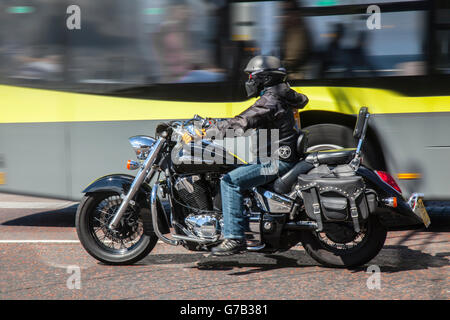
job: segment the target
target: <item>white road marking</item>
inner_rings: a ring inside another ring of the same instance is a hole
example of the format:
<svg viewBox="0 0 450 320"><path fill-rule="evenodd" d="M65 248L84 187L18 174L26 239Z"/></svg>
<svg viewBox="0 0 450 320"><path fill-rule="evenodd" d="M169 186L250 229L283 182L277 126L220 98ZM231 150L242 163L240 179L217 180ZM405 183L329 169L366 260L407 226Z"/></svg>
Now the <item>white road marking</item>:
<svg viewBox="0 0 450 320"><path fill-rule="evenodd" d="M78 243L81 241L77 240L0 240L0 244L11 243Z"/></svg>
<svg viewBox="0 0 450 320"><path fill-rule="evenodd" d="M75 205L78 202L70 202L66 201L68 202L59 202L55 203L49 202L0 202L0 209L61 209Z"/></svg>
<svg viewBox="0 0 450 320"><path fill-rule="evenodd" d="M80 241L78 240L0 240L0 244L5 244L24 243L54 243L58 244L58 243L62 244L67 243L80 243ZM163 243L162 241L158 241L158 243Z"/></svg>

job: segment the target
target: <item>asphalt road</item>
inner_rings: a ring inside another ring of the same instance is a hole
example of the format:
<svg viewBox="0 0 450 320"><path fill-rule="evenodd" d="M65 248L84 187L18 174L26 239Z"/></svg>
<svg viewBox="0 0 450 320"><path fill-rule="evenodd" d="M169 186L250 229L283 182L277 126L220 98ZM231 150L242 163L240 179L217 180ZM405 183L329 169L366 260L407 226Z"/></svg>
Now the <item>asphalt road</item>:
<svg viewBox="0 0 450 320"><path fill-rule="evenodd" d="M132 266L107 266L99 263L85 252L78 240L74 226L76 203L4 194L0 194L0 299L182 299L195 300L218 299L276 300L317 299L450 299L449 265L450 247L450 219L433 220L429 230L420 229L389 232L385 246L378 256L367 265L355 270L324 268L310 258L300 246L283 253L268 255L252 253L220 258L210 257L206 253L190 252L181 247L173 247L159 242L149 257ZM368 272L369 265L371 270L380 270L379 275Z"/></svg>

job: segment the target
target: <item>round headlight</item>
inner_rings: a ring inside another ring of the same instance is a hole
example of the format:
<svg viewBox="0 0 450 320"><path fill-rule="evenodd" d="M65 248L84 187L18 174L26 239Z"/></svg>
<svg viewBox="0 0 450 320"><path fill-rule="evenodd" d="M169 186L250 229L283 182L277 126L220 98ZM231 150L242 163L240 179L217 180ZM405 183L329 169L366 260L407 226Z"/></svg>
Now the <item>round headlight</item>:
<svg viewBox="0 0 450 320"><path fill-rule="evenodd" d="M156 141L155 139L149 136L145 136L142 135L138 136L134 136L129 138L129 140L139 160L144 160L146 159L151 148Z"/></svg>

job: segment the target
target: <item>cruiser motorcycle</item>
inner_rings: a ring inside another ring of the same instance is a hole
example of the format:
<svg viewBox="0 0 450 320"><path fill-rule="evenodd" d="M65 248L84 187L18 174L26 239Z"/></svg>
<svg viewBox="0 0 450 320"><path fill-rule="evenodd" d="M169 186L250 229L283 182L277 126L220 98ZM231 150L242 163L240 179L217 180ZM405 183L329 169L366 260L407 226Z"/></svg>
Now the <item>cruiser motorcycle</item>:
<svg viewBox="0 0 450 320"><path fill-rule="evenodd" d="M220 182L221 176L246 162L219 145L217 141L204 138L192 139L198 132L198 122L204 129L216 120L196 117L186 121L174 121L158 125L155 136L134 136L129 139L139 161L128 161L127 169L138 170L137 175L114 174L99 178L87 187L76 214L76 230L82 245L91 256L104 263L115 265L132 264L146 257L160 240L172 246L183 245L187 250L208 251L222 240L222 221ZM383 247L387 233L386 216L398 215L409 218L412 223L422 223L428 226L430 221L422 200L423 194L413 193L407 201L403 196L399 187L388 173L370 169L362 164L361 148L366 134L370 114L364 106L359 112L353 135L359 141L356 148L307 152L307 132L300 132L297 142L297 150L302 156L294 167L274 181L246 192L244 206L248 224L247 233L247 252L275 253L287 250L301 243L309 255L321 264L334 267L354 267L362 265L374 258ZM202 157L207 149L211 157Z"/></svg>

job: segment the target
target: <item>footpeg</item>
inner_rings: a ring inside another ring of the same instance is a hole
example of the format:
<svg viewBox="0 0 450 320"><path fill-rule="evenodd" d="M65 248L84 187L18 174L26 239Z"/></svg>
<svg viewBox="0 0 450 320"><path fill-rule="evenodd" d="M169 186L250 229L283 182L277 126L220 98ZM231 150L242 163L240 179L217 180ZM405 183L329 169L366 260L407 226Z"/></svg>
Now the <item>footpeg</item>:
<svg viewBox="0 0 450 320"><path fill-rule="evenodd" d="M264 248L265 248L265 244L261 244L260 242L251 243L250 241L247 241L247 250L250 251L258 251Z"/></svg>

